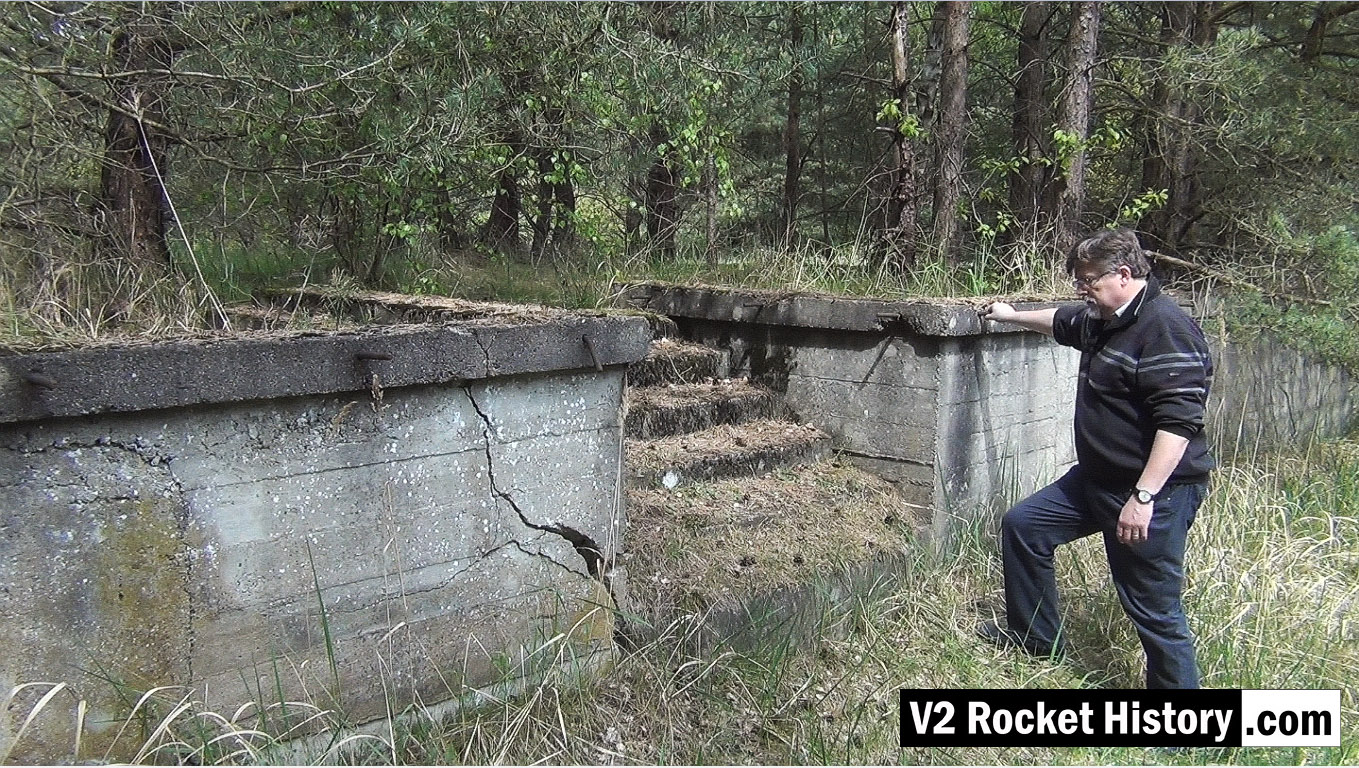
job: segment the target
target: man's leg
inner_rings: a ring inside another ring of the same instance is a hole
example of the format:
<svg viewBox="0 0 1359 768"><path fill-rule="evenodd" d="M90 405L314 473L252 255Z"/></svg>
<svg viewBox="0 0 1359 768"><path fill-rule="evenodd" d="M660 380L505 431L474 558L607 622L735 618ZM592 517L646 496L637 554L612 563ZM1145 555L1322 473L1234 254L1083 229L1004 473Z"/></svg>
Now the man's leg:
<svg viewBox="0 0 1359 768"><path fill-rule="evenodd" d="M1193 635L1189 629L1181 600L1184 580L1183 559L1187 535L1205 494L1204 485L1182 485L1169 488L1164 498L1156 500L1147 542L1130 546L1119 543L1114 530L1105 529L1104 540L1112 576L1124 610L1135 625L1147 657L1146 688L1199 688Z"/></svg>
<svg viewBox="0 0 1359 768"><path fill-rule="evenodd" d="M1060 617L1053 563L1054 550L1057 546L1094 533L1100 528L1084 510L1085 491L1080 468L1074 467L1060 479L1020 502L1007 512L1002 520L1001 537L1008 628L1030 650L1040 653L1061 652Z"/></svg>

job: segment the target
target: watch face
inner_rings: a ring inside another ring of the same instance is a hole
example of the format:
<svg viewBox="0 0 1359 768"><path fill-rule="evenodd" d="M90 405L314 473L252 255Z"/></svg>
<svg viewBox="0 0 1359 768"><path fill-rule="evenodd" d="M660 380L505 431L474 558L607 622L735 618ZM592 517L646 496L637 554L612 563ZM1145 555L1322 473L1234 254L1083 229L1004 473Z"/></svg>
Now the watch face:
<svg viewBox="0 0 1359 768"><path fill-rule="evenodd" d="M1136 490L1136 497L1140 503L1148 503L1152 502L1154 498L1152 494L1145 490Z"/></svg>

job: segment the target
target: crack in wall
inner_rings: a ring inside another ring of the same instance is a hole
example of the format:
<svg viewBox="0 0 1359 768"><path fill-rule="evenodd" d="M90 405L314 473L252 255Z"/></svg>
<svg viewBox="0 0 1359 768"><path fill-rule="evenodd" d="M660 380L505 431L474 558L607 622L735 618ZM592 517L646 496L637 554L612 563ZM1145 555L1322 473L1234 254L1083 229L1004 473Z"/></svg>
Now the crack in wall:
<svg viewBox="0 0 1359 768"><path fill-rule="evenodd" d="M215 481L193 486L190 490L225 489L259 483L296 478L321 477L331 474L349 472L353 470L413 463L433 459L453 457L477 451L476 446L461 450L427 454L413 454L406 457L369 462L356 463L305 470L292 469L281 473L268 473L241 480L226 482Z"/></svg>
<svg viewBox="0 0 1359 768"><path fill-rule="evenodd" d="M492 372L491 353L481 337L481 335L477 329L473 328L471 332L471 336L483 353L484 375L489 377Z"/></svg>
<svg viewBox="0 0 1359 768"><path fill-rule="evenodd" d="M482 409L469 385L462 387L470 403L482 421L489 481L493 495L505 501L516 513L523 524L532 529L555 534L569 542L584 561L589 575L605 583L605 587L610 587L607 576L611 565L605 561L603 548L588 535L572 527L563 524L553 525L543 525L532 522L510 493L500 489L496 479L494 459L492 449L493 428L488 414Z"/></svg>
<svg viewBox="0 0 1359 768"><path fill-rule="evenodd" d="M349 602L326 606L328 612L345 613L361 613L389 600L412 597L442 591L473 570L486 559L512 546L527 555L543 558L564 569L581 576L579 570L573 569L544 553L527 549L528 545L512 538L479 553L447 563L438 563L420 567L421 571L448 565L466 559L469 563L433 582L416 588L401 587L394 590L385 589L374 595L372 601L365 603ZM383 578L382 576L366 576L358 579L327 584L321 589L326 593L362 587ZM294 604L294 598L290 597L246 604L243 609L255 608L266 611L289 607Z"/></svg>

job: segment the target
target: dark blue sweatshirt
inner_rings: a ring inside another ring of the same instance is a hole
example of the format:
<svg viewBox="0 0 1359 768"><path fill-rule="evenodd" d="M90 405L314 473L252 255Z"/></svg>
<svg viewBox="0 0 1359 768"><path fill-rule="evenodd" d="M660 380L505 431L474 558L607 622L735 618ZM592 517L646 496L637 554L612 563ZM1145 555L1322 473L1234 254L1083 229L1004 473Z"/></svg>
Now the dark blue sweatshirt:
<svg viewBox="0 0 1359 768"><path fill-rule="evenodd" d="M1189 445L1167 484L1204 482L1215 464L1209 452L1204 431L1206 403L1214 371L1203 329L1171 298L1161 292L1159 281L1153 276L1120 317L1106 321L1091 313L1084 304L1059 308L1055 316L1053 329L1056 342L1082 350L1074 423L1076 455L1082 468L1100 487L1121 492L1134 486L1148 459L1156 431L1161 430L1188 438Z"/></svg>

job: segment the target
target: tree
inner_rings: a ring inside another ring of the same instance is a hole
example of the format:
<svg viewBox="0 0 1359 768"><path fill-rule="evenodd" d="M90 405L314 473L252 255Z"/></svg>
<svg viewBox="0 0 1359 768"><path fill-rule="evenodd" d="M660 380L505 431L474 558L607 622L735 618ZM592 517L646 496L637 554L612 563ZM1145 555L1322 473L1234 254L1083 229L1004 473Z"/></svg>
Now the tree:
<svg viewBox="0 0 1359 768"><path fill-rule="evenodd" d="M1051 187L1048 209L1054 232L1054 243L1058 252L1065 254L1080 237L1081 216L1084 210L1087 149L1094 96L1094 74L1098 41L1100 10L1100 2L1073 2L1072 17L1067 42L1067 71L1058 123L1054 136L1060 171Z"/></svg>
<svg viewBox="0 0 1359 768"><path fill-rule="evenodd" d="M942 65L940 83L940 102L935 144L935 177L933 219L933 242L948 263L955 263L958 258L959 202L961 197L962 171L966 133L966 107L968 56L967 50L971 3L964 0L939 2L939 15L942 19Z"/></svg>
<svg viewBox="0 0 1359 768"><path fill-rule="evenodd" d="M107 261L125 260L136 269L150 275L164 275L171 267L166 237L167 206L164 179L169 170L167 160L168 137L158 126L164 123L164 100L171 83L166 74L172 67L173 51L170 39L171 5L153 5L121 24L112 36L110 60L114 74L110 79L110 102L104 138L105 151L101 166L100 205L106 237L103 252Z"/></svg>
<svg viewBox="0 0 1359 768"><path fill-rule="evenodd" d="M893 122L888 130L892 138L894 154L890 178L889 202L885 233L890 261L898 271L905 272L914 266L917 256L916 218L917 214L916 161L915 139L920 130L918 119L911 114L912 78L909 26L909 3L898 0L891 7L889 34L892 63L892 98L882 111L881 116Z"/></svg>
<svg viewBox="0 0 1359 768"><path fill-rule="evenodd" d="M1359 2L1317 2L1311 23L1299 51L1299 58L1302 63L1313 66L1318 62L1325 51L1324 47L1327 37L1327 31L1331 23L1342 17L1359 11Z"/></svg>
<svg viewBox="0 0 1359 768"><path fill-rule="evenodd" d="M1036 230L1042 226L1037 220L1047 175L1049 148L1047 125L1046 93L1050 78L1047 61L1049 55L1048 34L1053 11L1049 2L1027 2L1023 6L1018 42L1018 52L1013 94L1011 139L1015 162L1009 174L1008 193L1010 211L1019 229Z"/></svg>
<svg viewBox="0 0 1359 768"><path fill-rule="evenodd" d="M1181 242L1192 238L1190 230L1202 215L1202 190L1198 174L1199 161L1195 125L1201 120L1202 112L1193 93L1168 66L1162 66L1155 79L1153 116L1147 123L1149 129L1142 171L1142 188L1149 190L1166 190L1166 205L1143 218L1139 225L1158 249L1173 254L1179 252ZM1168 61L1187 61L1193 49L1210 46L1217 36L1215 16L1220 6L1217 2L1165 2L1160 4L1162 59Z"/></svg>
<svg viewBox="0 0 1359 768"><path fill-rule="evenodd" d="M803 35L802 9L800 4L795 3L788 6L788 40L792 63L788 76L786 119L783 140L785 155L782 216L783 241L786 248L795 246L798 202L800 194L800 177L802 169L801 134L801 103L804 84L802 55Z"/></svg>

